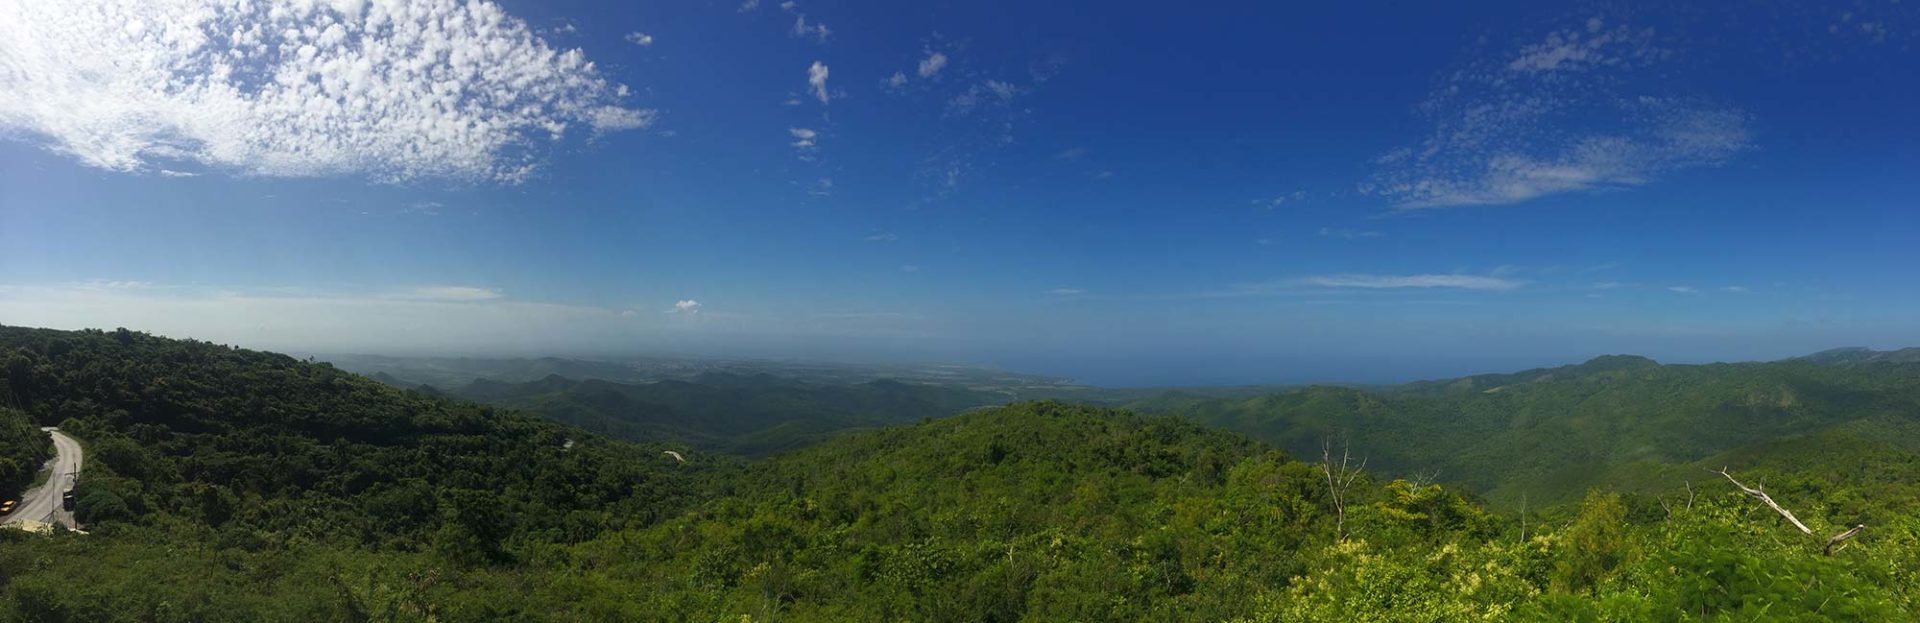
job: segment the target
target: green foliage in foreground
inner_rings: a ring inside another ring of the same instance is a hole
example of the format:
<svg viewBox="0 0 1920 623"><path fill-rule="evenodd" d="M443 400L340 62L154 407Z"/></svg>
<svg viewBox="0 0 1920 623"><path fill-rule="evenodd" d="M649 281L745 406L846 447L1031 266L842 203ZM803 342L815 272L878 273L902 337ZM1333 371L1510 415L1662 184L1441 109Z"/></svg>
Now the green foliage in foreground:
<svg viewBox="0 0 1920 623"><path fill-rule="evenodd" d="M1703 621L1914 620L1920 604L1920 503L1896 482L1913 473L1897 440L1904 421L1889 414L1774 448L1748 447L1770 457L1820 458L1817 470L1743 470L1823 536L1864 520L1870 528L1833 556L1713 475L1637 493L1586 492L1580 501L1520 516L1495 512L1447 487L1360 477L1345 498L1346 538L1335 538L1333 499L1318 467L1241 436L1174 419L1048 402L1018 404L907 426L859 432L765 461L739 465L699 455L683 466L651 446L615 442L526 416L397 390L285 357L131 334L0 329L0 356L26 365L8 367L8 396L41 422L60 421L83 433L97 459L82 477L83 513L93 535L0 533L0 621L307 621ZM1831 454L1865 438L1895 438L1872 452Z"/></svg>

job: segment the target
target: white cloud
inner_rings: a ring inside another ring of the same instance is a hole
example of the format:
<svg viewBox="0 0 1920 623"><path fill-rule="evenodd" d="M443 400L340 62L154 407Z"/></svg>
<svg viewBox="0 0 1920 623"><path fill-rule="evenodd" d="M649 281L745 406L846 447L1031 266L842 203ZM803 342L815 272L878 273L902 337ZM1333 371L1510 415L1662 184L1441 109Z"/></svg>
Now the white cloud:
<svg viewBox="0 0 1920 623"><path fill-rule="evenodd" d="M541 164L540 148L579 128L602 132L645 127L656 113L622 105L626 87L609 83L580 50L557 51L497 5L485 1L427 0L412 3L283 0L249 3L168 2L137 0L81 0L52 3L0 1L0 130L10 130L91 166L120 171L144 171L166 162L189 161L249 175L289 177L366 174L389 182L427 177L520 182Z"/></svg>
<svg viewBox="0 0 1920 623"><path fill-rule="evenodd" d="M197 177L202 174L194 172L177 171L163 168L156 171L164 177Z"/></svg>
<svg viewBox="0 0 1920 623"><path fill-rule="evenodd" d="M630 42L643 47L651 46L654 42L654 38L649 34L638 32L634 32L626 35L625 39Z"/></svg>
<svg viewBox="0 0 1920 623"><path fill-rule="evenodd" d="M810 24L804 14L799 14L796 18L791 30L791 36L802 38L814 38L819 43L825 44L832 33L824 23L815 22ZM785 3L782 8L790 8Z"/></svg>
<svg viewBox="0 0 1920 623"><path fill-rule="evenodd" d="M1454 288L1474 290L1510 290L1522 286L1520 282L1496 277L1458 274L1421 274L1400 276L1357 274L1339 274L1301 278L1297 282L1302 285L1326 287L1378 289L1403 288Z"/></svg>
<svg viewBox="0 0 1920 623"><path fill-rule="evenodd" d="M738 6L738 12L749 12L758 9L761 3L761 0L743 0L743 2Z"/></svg>
<svg viewBox="0 0 1920 623"><path fill-rule="evenodd" d="M1683 294L1695 294L1699 292L1695 287L1689 286L1668 286L1666 289L1672 292Z"/></svg>
<svg viewBox="0 0 1920 623"><path fill-rule="evenodd" d="M863 240L871 242L890 242L898 240L898 236L890 232L879 232L864 237Z"/></svg>
<svg viewBox="0 0 1920 623"><path fill-rule="evenodd" d="M418 201L407 205L400 210L400 214L419 214L429 216L437 216L441 214L441 209L445 206L441 202L433 201Z"/></svg>
<svg viewBox="0 0 1920 623"><path fill-rule="evenodd" d="M827 88L827 82L829 74L829 67L820 61L814 61L807 70L807 81L811 92L823 104L828 103L830 98Z"/></svg>
<svg viewBox="0 0 1920 623"><path fill-rule="evenodd" d="M1749 288L1742 286L1727 286L1720 288L1721 291L1731 293L1745 293L1750 292Z"/></svg>
<svg viewBox="0 0 1920 623"><path fill-rule="evenodd" d="M497 289L463 286L424 286L393 293L389 295L394 298L442 301L479 301L499 299L504 297L503 293Z"/></svg>
<svg viewBox="0 0 1920 623"><path fill-rule="evenodd" d="M1073 147L1057 153L1054 157L1059 160L1077 160L1085 156L1089 151L1083 147Z"/></svg>
<svg viewBox="0 0 1920 623"><path fill-rule="evenodd" d="M677 301L668 313L686 316L696 315L702 310L702 305L694 300L688 299Z"/></svg>
<svg viewBox="0 0 1920 623"><path fill-rule="evenodd" d="M937 52L931 52L927 57L919 62L917 69L918 75L923 78L929 78L937 74L947 65L948 59L943 53Z"/></svg>
<svg viewBox="0 0 1920 623"><path fill-rule="evenodd" d="M899 266L898 270L902 272L910 273L919 272L922 268L918 265L908 264Z"/></svg>
<svg viewBox="0 0 1920 623"><path fill-rule="evenodd" d="M949 112L964 115L985 104L1006 104L1021 92L1020 88L1010 83L997 80L988 80L971 85L949 101Z"/></svg>
<svg viewBox="0 0 1920 623"><path fill-rule="evenodd" d="M1073 296L1083 294L1086 292L1082 289L1074 288L1056 288L1048 291L1047 293L1058 296Z"/></svg>
<svg viewBox="0 0 1920 623"><path fill-rule="evenodd" d="M885 86L890 89L900 89L909 81L904 72L896 71L884 82Z"/></svg>
<svg viewBox="0 0 1920 623"><path fill-rule="evenodd" d="M1509 55L1477 60L1456 71L1419 108L1434 124L1430 134L1421 144L1392 149L1375 161L1381 168L1360 190L1386 199L1401 209L1510 204L1556 194L1624 189L1647 184L1675 171L1723 163L1750 146L1747 114L1737 109L1676 93L1673 86L1643 89L1639 83L1673 84L1657 78L1673 55L1655 43L1650 30L1607 26L1596 17L1577 27L1548 34L1543 42L1521 47ZM1650 94L1621 96L1634 90Z"/></svg>
<svg viewBox="0 0 1920 623"><path fill-rule="evenodd" d="M1270 209L1278 208L1290 202L1298 202L1304 200L1307 196L1306 191L1294 191L1267 199L1257 199L1252 201L1253 205Z"/></svg>
<svg viewBox="0 0 1920 623"><path fill-rule="evenodd" d="M808 190L808 194L817 197L826 197L831 195L834 184L832 178L822 177L817 180Z"/></svg>
<svg viewBox="0 0 1920 623"><path fill-rule="evenodd" d="M818 146L817 141L819 134L813 129L793 127L789 129L790 137L795 140L790 145L800 152L802 159L809 159Z"/></svg>
<svg viewBox="0 0 1920 623"><path fill-rule="evenodd" d="M1509 71L1524 73L1534 73L1560 71L1581 71L1595 68L1647 63L1663 55L1663 51L1651 44L1651 30L1637 30L1622 26L1611 29L1604 29L1604 20L1595 16L1586 20L1584 27L1549 33L1544 41L1523 47L1505 66Z"/></svg>

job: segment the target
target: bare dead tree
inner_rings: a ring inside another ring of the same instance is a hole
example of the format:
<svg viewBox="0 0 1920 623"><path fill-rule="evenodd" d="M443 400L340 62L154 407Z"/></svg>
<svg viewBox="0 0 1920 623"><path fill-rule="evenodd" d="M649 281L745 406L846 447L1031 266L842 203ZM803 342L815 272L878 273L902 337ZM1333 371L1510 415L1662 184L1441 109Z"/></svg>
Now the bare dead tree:
<svg viewBox="0 0 1920 623"><path fill-rule="evenodd" d="M1809 537L1816 539L1821 538L1796 517L1793 513L1779 505L1767 494L1760 488L1751 488L1738 481L1724 467L1718 473L1724 476L1745 494L1758 500L1784 518L1801 532ZM1835 552L1846 547L1843 542L1856 536L1865 528L1864 524L1858 524L1847 530L1827 538L1824 543L1823 554L1830 556Z"/></svg>
<svg viewBox="0 0 1920 623"><path fill-rule="evenodd" d="M1425 488L1436 483L1441 470L1437 469L1414 473L1411 478L1411 483L1417 488Z"/></svg>
<svg viewBox="0 0 1920 623"><path fill-rule="evenodd" d="M1358 467L1350 467L1350 446L1343 446L1342 456L1337 464L1332 459L1330 441L1323 441L1323 460L1320 466L1326 479L1336 516L1336 539L1343 540L1347 537L1344 528L1344 514L1347 498L1347 492L1364 470L1367 460L1364 456Z"/></svg>
<svg viewBox="0 0 1920 623"><path fill-rule="evenodd" d="M1522 506L1520 512L1520 542L1523 544L1527 542L1527 524L1528 502L1527 494L1523 491L1522 496Z"/></svg>

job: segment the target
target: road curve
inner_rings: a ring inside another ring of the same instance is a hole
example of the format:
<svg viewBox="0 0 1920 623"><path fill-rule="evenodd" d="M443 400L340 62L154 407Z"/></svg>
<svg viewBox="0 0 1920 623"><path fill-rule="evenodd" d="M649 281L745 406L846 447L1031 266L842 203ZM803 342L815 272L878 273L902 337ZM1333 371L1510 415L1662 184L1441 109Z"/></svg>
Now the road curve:
<svg viewBox="0 0 1920 623"><path fill-rule="evenodd" d="M45 484L25 492L13 512L0 519L0 525L31 521L62 525L68 528L76 527L72 514L62 509L62 494L71 489L83 463L82 450L77 441L52 427L42 428L51 435L56 451L56 456L48 461L43 470L52 469Z"/></svg>

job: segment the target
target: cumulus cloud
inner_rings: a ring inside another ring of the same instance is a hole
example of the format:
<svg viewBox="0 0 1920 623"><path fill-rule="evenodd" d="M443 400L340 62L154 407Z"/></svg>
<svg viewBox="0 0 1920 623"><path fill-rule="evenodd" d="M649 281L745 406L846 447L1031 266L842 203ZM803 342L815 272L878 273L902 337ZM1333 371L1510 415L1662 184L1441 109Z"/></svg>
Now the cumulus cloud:
<svg viewBox="0 0 1920 623"><path fill-rule="evenodd" d="M668 313L687 316L697 315L701 311L702 305L694 300L688 299L677 301Z"/></svg>
<svg viewBox="0 0 1920 623"><path fill-rule="evenodd" d="M947 65L948 59L943 53L937 52L931 52L928 56L919 62L917 69L918 75L923 78L929 78L937 74Z"/></svg>
<svg viewBox="0 0 1920 623"><path fill-rule="evenodd" d="M651 46L654 42L654 38L649 34L638 32L634 32L627 35L625 39L630 42L643 47Z"/></svg>
<svg viewBox="0 0 1920 623"><path fill-rule="evenodd" d="M820 61L814 61L807 70L807 80L811 93L823 104L828 103L830 96L826 86L829 75L829 67Z"/></svg>
<svg viewBox="0 0 1920 623"><path fill-rule="evenodd" d="M884 81L884 85L890 89L900 89L909 81L904 72L897 71Z"/></svg>
<svg viewBox="0 0 1920 623"><path fill-rule="evenodd" d="M1398 276L1392 275L1338 274L1302 278L1297 281L1301 285L1325 287L1374 289L1409 288L1453 288L1475 290L1511 290L1519 287L1522 283L1512 280L1487 276L1455 274L1422 274Z"/></svg>
<svg viewBox="0 0 1920 623"><path fill-rule="evenodd" d="M1510 204L1556 194L1624 189L1647 184L1675 171L1723 163L1750 146L1748 115L1739 110L1685 94L1689 88L1666 77L1679 72L1673 53L1656 43L1652 30L1608 25L1594 17L1506 54L1477 59L1451 74L1419 108L1434 123L1430 134L1420 144L1393 149L1376 160L1380 170L1360 187L1362 192L1385 198L1401 209Z"/></svg>
<svg viewBox="0 0 1920 623"><path fill-rule="evenodd" d="M250 175L297 177L364 173L390 182L425 177L521 182L539 168L541 147L579 128L602 132L646 127L656 113L622 104L627 88L609 82L580 50L553 50L522 21L490 2L447 0L388 2L276 0L246 3L122 0L81 0L49 3L0 0L0 127L88 165L118 171L145 171L165 162L188 161Z"/></svg>

